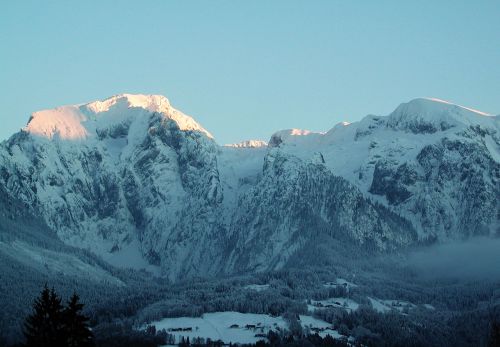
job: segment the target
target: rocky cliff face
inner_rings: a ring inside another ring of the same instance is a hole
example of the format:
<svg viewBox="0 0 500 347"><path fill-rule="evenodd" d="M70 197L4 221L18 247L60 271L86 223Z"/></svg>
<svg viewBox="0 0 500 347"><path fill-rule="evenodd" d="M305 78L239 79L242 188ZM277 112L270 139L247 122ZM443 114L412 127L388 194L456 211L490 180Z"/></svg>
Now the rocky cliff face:
<svg viewBox="0 0 500 347"><path fill-rule="evenodd" d="M228 265L230 270L253 269L251 270L277 269L283 266L293 254L308 243L323 235L369 250L389 250L409 245L416 240L416 234L411 224L383 206L366 198L357 187L341 177L333 175L324 164L321 154L317 154L312 161L303 161L296 157L282 153L279 149L272 149L266 156L261 180L241 197L231 225L230 259Z"/></svg>
<svg viewBox="0 0 500 347"><path fill-rule="evenodd" d="M148 262L173 279L189 276L280 268L300 249L320 236L327 236L353 246L373 251L388 251L409 245L420 239L443 239L498 232L499 218L500 147L498 118L434 100L416 100L401 106L388 117L369 116L357 124L343 123L322 134L299 130L282 131L274 135L268 144L222 147L217 145L210 134L191 118L176 110L161 96L121 95L102 101L35 113L24 130L2 144L0 150L0 184L7 194L23 202L68 244L92 250L114 264L141 267Z"/></svg>
<svg viewBox="0 0 500 347"><path fill-rule="evenodd" d="M412 133L422 142L416 147L417 154L404 160L388 160L382 157L376 162L371 185L369 189L370 193L385 197L390 207L411 217L428 238L466 238L473 235L486 235L499 233L500 169L499 158L500 142L498 117L488 116L480 112L433 100L425 100L403 105L387 118L387 127L397 129L405 134ZM434 134L426 142L427 134Z"/></svg>
<svg viewBox="0 0 500 347"><path fill-rule="evenodd" d="M369 193L385 196L392 209L402 211L414 218L428 237L466 238L469 236L494 234L499 232L498 225L500 207L499 202L500 193L499 184L499 163L494 160L480 137L472 141L466 139L460 140L445 137L438 142L424 146L412 163L392 163L380 159L375 166L372 182Z"/></svg>
<svg viewBox="0 0 500 347"><path fill-rule="evenodd" d="M275 134L272 141L285 152L298 154L304 161L320 151L325 159L326 165L333 173L344 177L360 189L364 195L376 200L412 222L421 240L442 240L464 238L473 235L494 235L499 233L500 193L500 122L498 116L491 116L481 112L434 99L417 99L400 106L388 117L368 116L358 123L341 123L325 134L292 135L295 131L286 131Z"/></svg>

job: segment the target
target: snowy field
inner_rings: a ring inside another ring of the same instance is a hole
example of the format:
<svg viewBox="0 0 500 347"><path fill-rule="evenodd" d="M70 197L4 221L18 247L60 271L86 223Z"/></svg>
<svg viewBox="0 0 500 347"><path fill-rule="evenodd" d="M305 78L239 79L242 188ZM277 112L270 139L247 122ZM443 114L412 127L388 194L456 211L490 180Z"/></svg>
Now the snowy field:
<svg viewBox="0 0 500 347"><path fill-rule="evenodd" d="M379 311L377 312L383 313L388 312L392 310L395 310L403 314L405 309L412 309L417 306L407 301L397 300L384 300L368 297L374 310Z"/></svg>
<svg viewBox="0 0 500 347"><path fill-rule="evenodd" d="M300 315L300 321L303 328L308 327L311 331L311 333L318 333L321 337L325 337L329 335L336 339L345 338L344 336L340 334L335 330L331 328L331 324L327 322L321 320L310 316Z"/></svg>
<svg viewBox="0 0 500 347"><path fill-rule="evenodd" d="M312 312L319 309L330 307L336 307L345 309L349 311L353 310L357 310L359 308L359 304L353 300L348 298L342 297L336 297L323 300L311 300L311 304L308 304L308 310Z"/></svg>
<svg viewBox="0 0 500 347"><path fill-rule="evenodd" d="M213 313L207 313L200 317L192 317L166 318L160 321L151 323L158 330L164 329L170 334L175 335L176 342L180 341L182 337L192 339L198 337L215 340L221 340L225 343L254 343L260 340L265 339L265 335L271 330L277 331L287 329L287 322L281 317L275 317L263 314L242 313L236 312L217 312ZM328 334L335 338L339 338L342 336L335 330L331 329L331 325L324 321L308 316L300 315L300 321L303 327L308 327L312 333L316 332L323 337Z"/></svg>
<svg viewBox="0 0 500 347"><path fill-rule="evenodd" d="M348 290L351 288L357 287L357 285L342 278L338 278L333 282L327 282L323 284L324 287L329 288L335 288L339 286L343 286Z"/></svg>
<svg viewBox="0 0 500 347"><path fill-rule="evenodd" d="M150 324L155 326L157 330L165 329L169 333L175 335L176 341L180 341L181 337L193 339L197 337L208 338L215 340L221 340L227 343L254 343L264 338L254 335L261 334L266 334L271 330L285 329L288 326L282 317L273 317L269 315L232 312L218 312L203 314L202 317L190 317L168 318Z"/></svg>

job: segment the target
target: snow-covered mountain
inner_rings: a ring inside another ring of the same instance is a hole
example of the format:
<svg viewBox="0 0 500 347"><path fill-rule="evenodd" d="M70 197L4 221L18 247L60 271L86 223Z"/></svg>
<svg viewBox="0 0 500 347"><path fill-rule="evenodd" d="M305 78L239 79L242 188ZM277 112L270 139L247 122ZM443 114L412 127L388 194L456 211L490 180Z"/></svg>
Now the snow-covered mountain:
<svg viewBox="0 0 500 347"><path fill-rule="evenodd" d="M321 236L373 251L388 251L430 239L462 238L470 235L499 233L500 205L500 118L438 100L418 99L401 105L388 117L368 116L358 123L341 123L324 134L295 129L277 132L269 141L247 141L237 145L219 146L208 131L190 117L174 109L164 96L123 94L101 101L34 113L25 128L0 146L0 186L11 196L22 201L69 245L89 249L115 265L153 268L174 279L189 276L280 268L296 253Z"/></svg>
<svg viewBox="0 0 500 347"><path fill-rule="evenodd" d="M432 238L460 238L475 234L494 234L500 232L500 117L491 115L436 99L417 99L401 105L387 117L368 116L356 124L341 123L326 133L306 133L295 130L279 132L271 137L270 145L279 147L281 151L299 156L304 160L321 152L327 166L334 174L344 177L360 189L366 196L370 196L404 217L410 220L418 232L421 239Z"/></svg>

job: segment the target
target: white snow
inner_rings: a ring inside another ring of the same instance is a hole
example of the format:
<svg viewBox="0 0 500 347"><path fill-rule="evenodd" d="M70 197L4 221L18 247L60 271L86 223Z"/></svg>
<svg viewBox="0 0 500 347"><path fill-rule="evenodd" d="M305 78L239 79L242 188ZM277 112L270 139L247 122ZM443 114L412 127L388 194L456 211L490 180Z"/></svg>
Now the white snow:
<svg viewBox="0 0 500 347"><path fill-rule="evenodd" d="M199 131L211 139L210 134L191 118L174 109L165 97L157 95L140 95L122 94L100 101L35 112L24 130L33 136L0 153L2 164L7 164L22 177L31 177L35 160L41 164L35 181L36 193L26 189L20 199L33 206L35 201L43 201L42 212L49 226L59 225L58 233L63 241L76 246L90 249L115 264L157 271L142 261L138 242L130 241L137 230L125 199L117 199L120 205L113 216L101 218L93 210L89 215L82 195L70 190L71 184L78 180L83 187L92 187L101 172L123 184L122 180L124 173L133 172L126 178L139 185L137 194L144 205L141 212L152 230L172 230L178 221L189 195L184 188L178 165L178 154L172 147L153 136L149 137L151 116L156 112L162 119L174 121L181 130ZM219 216L229 226L239 198L260 180L265 157L270 162L278 151L296 159L323 165L334 173L347 179L373 200L387 204L385 197L369 193L376 162L381 158L395 166L405 163L413 164L422 147L439 143L443 138L456 139L458 131L466 131L470 124L500 130L499 117L435 99L417 99L401 105L389 116L368 116L359 122L337 124L327 133L296 129L278 131L271 139L271 149L264 141L252 140L229 146L217 146L210 140L208 145L192 142L202 157L214 157L214 182L219 180L223 198ZM433 133L413 133L404 128L410 121L421 120L435 123L448 122L454 127ZM274 253L282 256L276 266L282 265L295 250L285 245L289 235L284 231L273 240ZM143 250L158 250L170 235L166 233L142 235L141 246ZM195 257L200 248L188 250L180 247L178 251L171 253L172 271L184 260ZM482 141L495 161L500 162L500 149L491 134L476 141ZM79 219L77 224L65 227L57 215L59 210L71 212L71 217ZM88 165L93 163L92 153L98 153L102 160L92 168L92 175L88 174ZM396 211L414 222L418 232L418 221L414 220L410 210ZM147 140L154 141L146 151L142 146ZM144 161L148 164L137 171L134 166ZM117 253L108 254L116 244L120 249ZM292 178L296 173L293 167L286 174ZM59 179L60 183L52 185L52 178ZM13 182L12 192L17 195L16 186ZM215 189L207 194L211 196L219 191ZM267 264L267 254L262 260L262 264ZM355 285L344 280L350 288Z"/></svg>
<svg viewBox="0 0 500 347"><path fill-rule="evenodd" d="M345 337L337 332L339 331L333 329L331 324L322 320L312 317L313 316L300 315L300 322L303 328L307 327L311 329L311 333L317 333L323 338L329 335L336 339L340 339Z"/></svg>
<svg viewBox="0 0 500 347"><path fill-rule="evenodd" d="M267 147L268 145L269 144L265 141L261 140L247 140L238 143L232 144L226 144L225 147L242 148L254 148Z"/></svg>
<svg viewBox="0 0 500 347"><path fill-rule="evenodd" d="M109 263L114 266L122 268L129 268L139 270L145 270L155 275L160 275L161 271L159 266L152 265L147 262L142 255L140 251L140 245L137 239L127 244L124 244L121 249L114 252L105 252L102 254L102 258Z"/></svg>
<svg viewBox="0 0 500 347"><path fill-rule="evenodd" d="M225 312L207 313L199 317L190 317L166 318L150 324L155 326L157 330L165 329L169 333L175 335L177 343L183 337L192 339L197 337L208 338L215 340L221 340L225 343L254 343L260 340L265 340L265 337L254 336L258 334L266 335L269 331L286 330L288 327L286 321L281 317L274 317L269 315L248 313L230 312ZM323 337L330 335L334 338L342 338L343 336L333 329L331 324L311 316L304 315L300 315L300 324L304 327L310 328L312 333L318 332L319 335ZM186 331L173 331L176 329L183 329Z"/></svg>
<svg viewBox="0 0 500 347"><path fill-rule="evenodd" d="M406 308L411 309L416 307L417 306L412 303L407 301L399 300L381 300L381 302L387 306L392 308L396 310L401 312Z"/></svg>
<svg viewBox="0 0 500 347"><path fill-rule="evenodd" d="M145 117L154 113L158 113L176 122L181 130L199 131L212 138L211 134L190 117L172 107L166 97L159 95L143 95L121 94L102 101L97 101L82 105L75 105L65 106L50 110L45 110L34 113L24 130L34 135L50 139L57 138L68 140L80 140L95 136L96 129L102 129L126 120L125 117ZM134 121L129 118L128 121Z"/></svg>
<svg viewBox="0 0 500 347"><path fill-rule="evenodd" d="M223 204L228 210L232 209L237 204L237 200L239 196L256 183L261 173L264 162L264 158L267 153L267 147L221 147L219 152L218 161L220 180L223 185L224 195L224 199ZM226 215L225 218L230 218L230 215Z"/></svg>
<svg viewBox="0 0 500 347"><path fill-rule="evenodd" d="M448 101L437 98L433 98L432 97L428 98L423 98L432 101L449 105L457 106L464 109L478 114L484 116L492 116L491 114L487 113L474 109L456 104L453 103Z"/></svg>
<svg viewBox="0 0 500 347"><path fill-rule="evenodd" d="M411 309L417 306L407 301L399 300L385 300L374 298L368 297L371 303L373 309L381 313L385 313L391 311L396 311L402 313L406 309Z"/></svg>
<svg viewBox="0 0 500 347"><path fill-rule="evenodd" d="M480 124L486 126L491 125L495 117L483 112L451 103L446 101L434 98L419 98L406 103L401 104L396 110L389 115L388 124L394 126L400 125L400 128L404 128L408 124L414 122L423 121L439 125L443 123L455 126L458 125L475 125Z"/></svg>
<svg viewBox="0 0 500 347"><path fill-rule="evenodd" d="M431 310L435 310L435 307L433 305L429 304L425 304L423 305L426 309Z"/></svg>
<svg viewBox="0 0 500 347"><path fill-rule="evenodd" d="M122 198L117 200L116 215L103 217L89 211L86 198L73 189L75 181L79 181L82 191L88 193L95 189L105 191L106 187L95 182L101 175L105 175L102 181L120 179L127 170L139 180L133 166L150 153L140 150L150 130L152 117L161 117L175 122L180 130L198 131L210 138L210 134L191 118L174 109L165 97L154 95L138 95L122 94L107 99L86 104L60 107L56 109L35 112L24 130L33 136L13 146L10 152L4 151L0 152L1 161L26 174L33 170L33 155L42 163L36 181L36 199L43 201L42 212L48 225L56 229L61 240L71 245L91 250L116 266L143 268L157 274L157 267L149 266L141 254L140 244L135 240L137 234L130 211ZM156 145L154 164L150 171L141 193L147 194L160 192L162 199L153 206L143 210L144 217L150 220L156 215L161 215L164 229L175 223L175 218L182 206L180 202L185 195L177 165L177 154L174 149L160 143ZM62 220L56 210L68 210L78 222L73 226ZM18 197L33 206L33 196ZM118 246L119 252L109 253ZM148 225L159 222L157 218ZM53 185L54 177L57 183Z"/></svg>
<svg viewBox="0 0 500 347"><path fill-rule="evenodd" d="M194 317L167 318L157 322L150 323L158 330L165 329L167 332L176 336L176 341L179 342L182 336L191 340L196 337L209 338L213 340L221 340L226 343L254 343L265 338L254 336L257 334L266 334L270 330L284 329L288 326L282 317L273 317L268 315L247 313L231 312L217 312L215 313L207 313L199 317ZM172 331L179 328L191 328L191 331ZM238 327L230 327L234 325L238 325ZM248 325L253 327L246 327Z"/></svg>
<svg viewBox="0 0 500 347"><path fill-rule="evenodd" d="M315 311L315 310L329 307L333 307L342 308L349 311L357 310L359 308L359 304L353 300L349 298L341 297L336 297L323 300L311 300L311 304L307 306L309 311Z"/></svg>
<svg viewBox="0 0 500 347"><path fill-rule="evenodd" d="M349 123L339 123L326 133L315 133L307 131L287 130L276 132L271 139L271 145L277 144L280 151L305 161L313 161L319 152L325 160L324 165L336 175L341 176L360 188L362 192L377 202L388 205L386 197L369 193L373 178L375 164L382 159L395 167L405 163L419 167L415 159L425 146L440 144L443 138L465 140L460 133L468 130L470 126L478 126L500 133L500 116L491 116L486 113L439 100L421 98L402 104L388 116L378 116L370 115L357 122ZM422 238L426 236L419 221L412 212L413 204L397 211L411 221ZM495 161L500 162L500 149L491 135L486 135L482 140ZM414 133L408 129L420 122L433 124L438 131Z"/></svg>
<svg viewBox="0 0 500 347"><path fill-rule="evenodd" d="M257 284L251 284L243 287L244 289L253 290L258 292L266 290L269 288L269 284L265 284L261 285Z"/></svg>
<svg viewBox="0 0 500 347"><path fill-rule="evenodd" d="M327 288L341 286L343 286L347 288L348 289L355 287L357 287L357 285L342 278L336 278L334 282L327 282L322 285Z"/></svg>
<svg viewBox="0 0 500 347"><path fill-rule="evenodd" d="M97 101L89 103L85 105L88 109L93 111L95 113L99 113L108 111L114 106L121 103L126 103L126 107L137 107L141 108L146 109L152 112L161 112L169 108L170 106L168 99L163 96L159 95L125 94L120 94L111 97L102 101Z"/></svg>
<svg viewBox="0 0 500 347"><path fill-rule="evenodd" d="M391 311L391 308L381 302L380 300L369 297L368 297L373 309L378 312L383 313Z"/></svg>
<svg viewBox="0 0 500 347"><path fill-rule="evenodd" d="M31 118L24 130L34 135L45 137L51 139L55 137L67 140L73 140L84 139L88 137L89 133L87 129L82 123L87 119L76 106L65 106L50 110L46 110L33 113Z"/></svg>

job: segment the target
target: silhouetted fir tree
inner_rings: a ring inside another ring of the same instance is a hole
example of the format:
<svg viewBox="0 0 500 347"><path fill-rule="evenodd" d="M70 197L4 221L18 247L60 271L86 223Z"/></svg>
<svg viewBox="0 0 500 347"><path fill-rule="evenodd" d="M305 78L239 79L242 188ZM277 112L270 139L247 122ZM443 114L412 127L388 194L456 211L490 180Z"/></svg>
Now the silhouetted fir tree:
<svg viewBox="0 0 500 347"><path fill-rule="evenodd" d="M61 304L61 300L52 288L50 291L46 284L39 297L35 301L33 307L33 313L27 317L24 327L24 333L26 340L25 347L61 347L65 346L65 338L63 322L63 307Z"/></svg>
<svg viewBox="0 0 500 347"><path fill-rule="evenodd" d="M54 289L49 290L46 284L40 295L35 301L33 305L33 313L26 318L24 326L24 333L26 341L25 346L30 347L89 347L94 346L93 336L88 326L89 318L82 314L83 304L79 303L79 296L74 293L65 309L61 303L61 299L56 293Z"/></svg>
<svg viewBox="0 0 500 347"><path fill-rule="evenodd" d="M63 313L66 333L67 335L67 347L87 347L94 346L93 335L89 328L88 321L89 323L89 318L82 314L83 304L79 302L79 297L75 292L71 297L66 308L65 308Z"/></svg>

